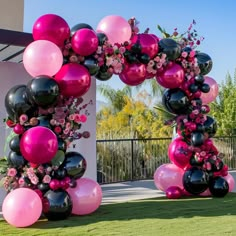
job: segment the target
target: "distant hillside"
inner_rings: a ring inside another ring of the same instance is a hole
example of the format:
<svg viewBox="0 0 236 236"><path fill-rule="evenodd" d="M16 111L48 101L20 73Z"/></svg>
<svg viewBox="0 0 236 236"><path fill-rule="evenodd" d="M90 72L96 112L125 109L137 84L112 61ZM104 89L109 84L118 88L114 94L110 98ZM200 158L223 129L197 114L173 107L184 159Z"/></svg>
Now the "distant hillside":
<svg viewBox="0 0 236 236"><path fill-rule="evenodd" d="M108 104L102 101L97 100L96 103L96 112L98 112L104 107L108 106Z"/></svg>

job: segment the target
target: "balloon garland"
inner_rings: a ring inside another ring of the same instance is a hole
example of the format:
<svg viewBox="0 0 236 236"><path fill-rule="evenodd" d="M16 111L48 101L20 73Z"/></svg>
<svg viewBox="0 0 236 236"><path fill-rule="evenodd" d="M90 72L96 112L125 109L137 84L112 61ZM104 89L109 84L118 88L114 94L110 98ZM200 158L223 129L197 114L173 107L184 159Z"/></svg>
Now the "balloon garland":
<svg viewBox="0 0 236 236"><path fill-rule="evenodd" d="M96 30L86 23L77 24L70 29L66 21L62 18L54 14L47 14L38 18L33 26L33 35L34 41L26 47L23 56L23 64L26 70L33 78L27 85L16 85L9 90L5 97L5 105L8 116L6 123L15 133L9 144L11 150L8 156L9 167L5 180L5 188L9 192L3 203L3 215L7 222L17 227L26 227L36 222L42 213L48 220L62 220L67 218L71 213L79 215L89 214L95 211L101 203L102 194L101 189L97 182L87 178L81 178L86 170L86 160L79 152L67 152L67 147L74 139L89 138L89 132L80 133L80 128L87 119L86 108L93 101L83 104L83 96L89 89L93 78L104 81L110 79L114 73L127 85L134 86L141 84L145 79L155 78L158 83L166 89L162 99L166 110L176 116L171 122L176 124L178 137L171 142L168 150L168 154L172 163L161 166L156 170L154 178L157 187L166 192L168 198L180 198L184 193L197 195L208 191L214 196L223 196L229 191L230 183L227 168L223 163L218 152L211 139L216 132L216 123L214 119L206 114L210 111L208 104L216 98L218 91L217 83L211 78L206 75L212 70L212 61L209 55L195 50L203 38L198 39L196 31L192 30L193 22L186 33L179 36L176 29L172 35L167 34L159 25L158 28L165 37L161 38L153 34L148 34L148 29L143 33L139 33L136 19L132 18L127 21L119 16L107 16L100 21ZM24 217L16 214L24 209Z"/></svg>

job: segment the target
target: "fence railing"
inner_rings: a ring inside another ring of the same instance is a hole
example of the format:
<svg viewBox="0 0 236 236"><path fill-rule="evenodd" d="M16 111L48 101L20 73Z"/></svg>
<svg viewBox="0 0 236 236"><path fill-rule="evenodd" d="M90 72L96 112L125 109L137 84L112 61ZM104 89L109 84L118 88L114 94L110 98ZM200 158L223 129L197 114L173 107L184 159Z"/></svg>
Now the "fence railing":
<svg viewBox="0 0 236 236"><path fill-rule="evenodd" d="M169 158L167 153L168 147L171 141L171 138L152 138L150 139L128 139L106 140L97 140L97 178L99 183L112 183L126 181L132 181L136 180L149 179L153 178L155 170L161 165L165 163L170 163ZM214 145L217 147L218 151L224 154L224 163L228 165L229 169L236 169L236 136L226 136L222 137L217 137L213 138Z"/></svg>

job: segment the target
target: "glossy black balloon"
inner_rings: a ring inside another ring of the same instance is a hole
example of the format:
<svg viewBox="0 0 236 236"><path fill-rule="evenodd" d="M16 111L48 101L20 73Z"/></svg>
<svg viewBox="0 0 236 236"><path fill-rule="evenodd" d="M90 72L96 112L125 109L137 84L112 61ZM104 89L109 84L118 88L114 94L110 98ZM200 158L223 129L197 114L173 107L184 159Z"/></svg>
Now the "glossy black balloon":
<svg viewBox="0 0 236 236"><path fill-rule="evenodd" d="M193 83L194 84L190 84L188 88L188 90L192 93L193 93L197 92L199 88L197 84Z"/></svg>
<svg viewBox="0 0 236 236"><path fill-rule="evenodd" d="M196 77L194 78L197 83L200 84L204 83L205 79L203 75L196 75L198 76L194 76Z"/></svg>
<svg viewBox="0 0 236 236"><path fill-rule="evenodd" d="M12 138L11 139L9 143L9 147L12 151L20 154L21 153L20 150L20 136L18 135L16 135Z"/></svg>
<svg viewBox="0 0 236 236"><path fill-rule="evenodd" d="M138 57L138 58L140 62L144 64L148 64L150 60L150 59L149 55L145 54L143 54Z"/></svg>
<svg viewBox="0 0 236 236"><path fill-rule="evenodd" d="M55 191L51 190L47 191L44 195L43 200L43 212L45 216L48 220L56 221L59 220L63 220L67 218L71 215L73 204L72 206L72 201L69 195L65 190L60 189Z"/></svg>
<svg viewBox="0 0 236 236"><path fill-rule="evenodd" d="M67 152L65 155L65 159L61 166L62 167L65 169L66 169L67 173L70 177L72 177L76 179L82 177L86 170L86 164L87 164L85 159L80 153L76 152Z"/></svg>
<svg viewBox="0 0 236 236"><path fill-rule="evenodd" d="M174 60L178 58L181 54L181 46L174 40L170 38L164 38L160 40L158 44L159 48L159 52L166 54L166 57L170 60Z"/></svg>
<svg viewBox="0 0 236 236"><path fill-rule="evenodd" d="M50 187L48 183L39 183L37 186L38 189L44 193L46 193L49 189L50 191Z"/></svg>
<svg viewBox="0 0 236 236"><path fill-rule="evenodd" d="M75 25L71 28L70 33L71 31L71 36L73 36L75 32L81 29L88 29L93 30L93 29L89 24L85 23L79 23Z"/></svg>
<svg viewBox="0 0 236 236"><path fill-rule="evenodd" d="M59 169L53 171L52 176L54 179L62 180L63 179L67 176L67 170L63 168L59 168Z"/></svg>
<svg viewBox="0 0 236 236"><path fill-rule="evenodd" d="M190 102L187 96L184 91L178 88L174 89L167 89L165 90L162 98L162 102L165 108L170 112L176 114L187 114L191 112L190 107Z"/></svg>
<svg viewBox="0 0 236 236"><path fill-rule="evenodd" d="M98 39L99 43L99 46L103 46L105 43L106 42L108 41L108 37L106 36L107 35L101 32L100 32L98 33L97 34Z"/></svg>
<svg viewBox="0 0 236 236"><path fill-rule="evenodd" d="M60 150L64 152L66 151L67 147L66 141L63 139L58 137L57 139L58 141L58 150Z"/></svg>
<svg viewBox="0 0 236 236"><path fill-rule="evenodd" d="M201 72L200 73L201 75L205 75L209 73L211 71L213 64L211 57L207 54L206 53L198 52L197 54L196 52L195 58L197 58L198 65L200 69Z"/></svg>
<svg viewBox="0 0 236 236"><path fill-rule="evenodd" d="M38 76L31 80L27 85L27 95L32 103L33 103L41 107L48 107L54 105L58 99L60 92L58 83L53 78L46 76Z"/></svg>
<svg viewBox="0 0 236 236"><path fill-rule="evenodd" d="M186 52L189 53L193 50L192 49L191 47L186 47L182 49L182 52Z"/></svg>
<svg viewBox="0 0 236 236"><path fill-rule="evenodd" d="M99 68L97 60L93 57L87 57L89 58L85 58L84 63L84 65L88 70L91 76L92 76L96 75L99 71L100 67Z"/></svg>
<svg viewBox="0 0 236 236"><path fill-rule="evenodd" d="M51 124L50 123L51 118L52 120L52 115L40 115L42 116L38 116L37 118L39 122L37 126L41 126L46 127L50 129L52 128Z"/></svg>
<svg viewBox="0 0 236 236"><path fill-rule="evenodd" d="M131 51L136 54L140 54L142 50L142 46L138 43L136 43L131 46Z"/></svg>
<svg viewBox="0 0 236 236"><path fill-rule="evenodd" d="M197 131L193 132L191 134L191 144L195 147L201 146L204 142L204 136L203 132Z"/></svg>
<svg viewBox="0 0 236 236"><path fill-rule="evenodd" d="M192 166L202 166L203 165L203 161L198 161L193 155L190 159L189 164Z"/></svg>
<svg viewBox="0 0 236 236"><path fill-rule="evenodd" d="M205 121L203 125L204 125L204 128L205 132L210 136L208 137L212 137L216 134L217 130L217 122L212 117L208 116L207 115L207 120Z"/></svg>
<svg viewBox="0 0 236 236"><path fill-rule="evenodd" d="M217 197L224 197L229 191L229 185L227 181L222 177L218 176L220 177L216 177L210 180L209 185L209 189L212 195L212 196Z"/></svg>
<svg viewBox="0 0 236 236"><path fill-rule="evenodd" d="M10 151L7 158L8 163L10 167L19 168L23 167L27 162L21 154L13 151Z"/></svg>
<svg viewBox="0 0 236 236"><path fill-rule="evenodd" d="M10 119L14 121L18 121L20 116L23 114L26 114L30 119L30 117L34 117L36 116L38 111L37 107L32 104L29 100L26 93L26 85L17 85L13 87L7 92L7 93L5 97L5 107L8 115Z"/></svg>
<svg viewBox="0 0 236 236"><path fill-rule="evenodd" d="M95 76L95 78L99 80L104 81L109 80L112 76L114 74L108 71L108 67L106 66L101 66L99 71L98 72Z"/></svg>
<svg viewBox="0 0 236 236"><path fill-rule="evenodd" d="M209 183L209 177L207 173L201 169L197 167L193 167L187 170L186 170L183 176L183 185L185 189L186 190L190 193L194 195L197 195L204 192L208 187Z"/></svg>
<svg viewBox="0 0 236 236"><path fill-rule="evenodd" d="M210 86L208 84L204 83L200 86L200 90L204 93L208 93L210 90Z"/></svg>

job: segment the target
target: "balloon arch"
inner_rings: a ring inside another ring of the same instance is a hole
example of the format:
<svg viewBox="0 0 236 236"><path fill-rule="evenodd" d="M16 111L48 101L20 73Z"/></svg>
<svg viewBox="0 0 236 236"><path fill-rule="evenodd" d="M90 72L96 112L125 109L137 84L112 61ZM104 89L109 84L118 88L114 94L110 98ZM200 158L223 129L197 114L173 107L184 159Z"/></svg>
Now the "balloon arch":
<svg viewBox="0 0 236 236"><path fill-rule="evenodd" d="M47 14L38 18L33 26L33 35L34 41L26 47L23 56L23 64L26 70L33 78L27 85L16 85L9 90L5 97L5 105L8 116L6 123L15 133L9 144L10 150L8 157L9 166L4 185L8 193L3 203L3 215L7 222L17 227L25 227L31 225L37 221L42 213L50 220L59 220L66 219L71 213L79 215L91 214L101 205L102 195L101 188L97 182L87 178L81 178L86 170L86 160L79 152L67 152L67 147L74 139L89 138L89 132L79 133L82 124L86 121L87 117L84 111L89 104L83 104L83 96L89 89L93 78L104 81L110 79L114 73L127 85L134 86L141 84L144 80L154 78L165 90L162 100L167 111L175 115L173 121L176 125L177 136L169 145L168 153L171 163L158 167L153 178L157 188L165 192L168 198L178 198L184 195L194 195L223 197L232 190L233 180L217 149L211 139L216 133L216 121L208 115L210 109L208 104L216 99L218 92L218 87L216 81L207 75L212 69L212 61L210 56L196 49L201 42L193 28L194 22L190 25L186 34L179 35L176 29L173 35L169 35L158 25L164 37L162 38L148 32L140 33L135 18L126 20L119 16L112 15L101 19L95 31L90 25L83 23L78 24L71 28L63 18L54 14ZM24 212L24 217L16 214Z"/></svg>

